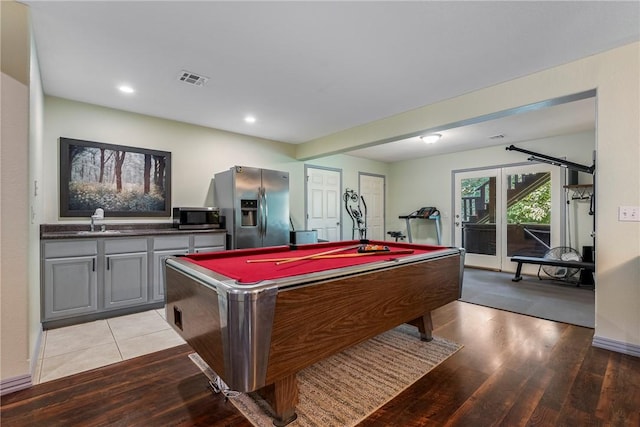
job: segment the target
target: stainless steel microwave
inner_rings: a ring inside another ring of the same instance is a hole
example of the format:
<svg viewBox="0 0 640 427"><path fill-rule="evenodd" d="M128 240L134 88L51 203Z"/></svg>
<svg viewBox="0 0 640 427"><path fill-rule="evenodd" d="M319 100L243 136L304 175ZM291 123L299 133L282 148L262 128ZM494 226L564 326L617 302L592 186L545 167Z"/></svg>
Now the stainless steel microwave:
<svg viewBox="0 0 640 427"><path fill-rule="evenodd" d="M173 207L173 227L180 229L191 229L195 230L206 229L217 229L224 228L224 217L221 216L219 208L213 207Z"/></svg>

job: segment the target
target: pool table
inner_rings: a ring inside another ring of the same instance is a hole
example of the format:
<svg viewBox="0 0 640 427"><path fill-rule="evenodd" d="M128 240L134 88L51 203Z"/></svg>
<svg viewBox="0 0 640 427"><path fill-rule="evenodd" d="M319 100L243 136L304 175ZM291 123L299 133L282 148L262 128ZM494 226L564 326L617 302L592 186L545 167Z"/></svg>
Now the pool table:
<svg viewBox="0 0 640 427"><path fill-rule="evenodd" d="M338 242L246 249L171 257L165 263L167 321L231 389L243 392L258 391L270 403L275 414L274 425L285 425L296 418L295 409L298 397L296 372L335 353L404 323L415 324L424 340L431 340L432 325L430 312L460 297L464 261L464 249L383 241L343 241Z"/></svg>

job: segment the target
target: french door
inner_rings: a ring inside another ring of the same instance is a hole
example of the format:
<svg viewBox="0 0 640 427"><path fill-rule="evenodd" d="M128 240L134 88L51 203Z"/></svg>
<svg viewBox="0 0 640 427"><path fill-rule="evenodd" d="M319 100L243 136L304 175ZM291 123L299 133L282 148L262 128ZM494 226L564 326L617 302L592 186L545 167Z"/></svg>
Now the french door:
<svg viewBox="0 0 640 427"><path fill-rule="evenodd" d="M564 214L563 206L562 173L557 167L544 164L532 164L516 166L460 172L454 174L455 195L454 212L454 238L457 245L466 249L465 265L497 270L514 271L516 266L509 258L514 255L543 256L550 247L559 246L563 232L561 225Z"/></svg>
<svg viewBox="0 0 640 427"><path fill-rule="evenodd" d="M502 204L502 182L500 178L500 169L487 169L476 171L455 173L455 186L456 192L454 213L455 242L457 246L466 248L465 265L474 266L497 270L501 269L502 240L501 236L502 220L500 208Z"/></svg>

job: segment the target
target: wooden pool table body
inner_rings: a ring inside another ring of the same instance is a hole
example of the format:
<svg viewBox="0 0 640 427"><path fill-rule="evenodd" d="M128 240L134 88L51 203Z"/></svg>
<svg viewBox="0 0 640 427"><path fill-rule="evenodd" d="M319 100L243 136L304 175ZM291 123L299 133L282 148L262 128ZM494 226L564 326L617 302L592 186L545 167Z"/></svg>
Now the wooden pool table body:
<svg viewBox="0 0 640 427"><path fill-rule="evenodd" d="M418 327L424 339L431 339L431 311L460 297L464 259L464 251L457 248L433 247L428 253L391 257L361 265L242 285L233 279L195 264L183 257L169 258L166 263L167 305L167 320L176 330L231 389L243 392L258 390L267 398L276 414L275 425L284 425L294 419L297 400L297 385L295 376L298 371L344 349L404 323L410 323ZM286 247L261 249L267 253L284 249L286 257L296 255ZM331 244L318 244L319 250L332 248ZM245 257L243 251L229 251ZM403 248L410 246L418 248L423 246L402 244ZM372 242L391 246L391 242Z"/></svg>

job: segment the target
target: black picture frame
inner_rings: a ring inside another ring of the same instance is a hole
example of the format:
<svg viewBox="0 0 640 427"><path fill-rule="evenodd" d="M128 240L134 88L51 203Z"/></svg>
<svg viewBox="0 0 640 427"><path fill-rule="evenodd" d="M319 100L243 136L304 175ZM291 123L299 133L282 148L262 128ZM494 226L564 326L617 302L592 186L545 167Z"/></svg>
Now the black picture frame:
<svg viewBox="0 0 640 427"><path fill-rule="evenodd" d="M94 213L96 208L103 208L106 217L169 217L171 213L171 152L60 137L60 167L59 171L60 181L60 217L89 217Z"/></svg>

